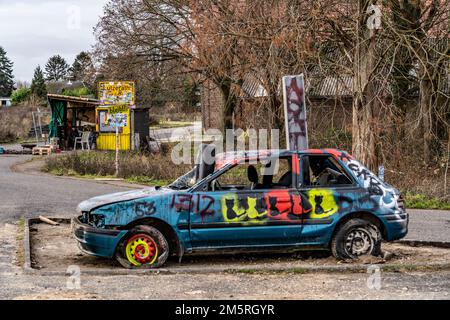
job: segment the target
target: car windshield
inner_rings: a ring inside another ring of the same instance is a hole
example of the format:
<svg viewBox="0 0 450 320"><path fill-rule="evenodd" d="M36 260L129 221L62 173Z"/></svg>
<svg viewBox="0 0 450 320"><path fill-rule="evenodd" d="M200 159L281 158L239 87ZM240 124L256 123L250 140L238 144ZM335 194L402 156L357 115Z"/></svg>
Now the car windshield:
<svg viewBox="0 0 450 320"><path fill-rule="evenodd" d="M196 182L196 172L197 166L193 167L190 171L176 179L175 181L168 185L169 188L178 190L187 189L193 186Z"/></svg>

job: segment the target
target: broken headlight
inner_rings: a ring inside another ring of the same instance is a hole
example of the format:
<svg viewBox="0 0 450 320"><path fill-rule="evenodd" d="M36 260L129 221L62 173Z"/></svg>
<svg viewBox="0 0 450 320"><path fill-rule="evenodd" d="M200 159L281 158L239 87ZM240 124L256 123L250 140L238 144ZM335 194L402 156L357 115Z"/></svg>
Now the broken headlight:
<svg viewBox="0 0 450 320"><path fill-rule="evenodd" d="M83 212L81 218L83 223L84 223L97 228L104 228L105 226L105 216L101 214L94 214L87 212Z"/></svg>

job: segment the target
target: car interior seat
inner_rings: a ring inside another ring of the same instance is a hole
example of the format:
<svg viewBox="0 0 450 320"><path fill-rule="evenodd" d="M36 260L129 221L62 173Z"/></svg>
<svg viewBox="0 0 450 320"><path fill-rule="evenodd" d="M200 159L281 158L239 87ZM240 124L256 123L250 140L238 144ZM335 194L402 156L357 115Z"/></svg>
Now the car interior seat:
<svg viewBox="0 0 450 320"><path fill-rule="evenodd" d="M257 170L254 165L250 165L247 170L247 173L248 179L251 183L251 188L252 190L256 188L259 180Z"/></svg>
<svg viewBox="0 0 450 320"><path fill-rule="evenodd" d="M278 184L279 186L288 188L292 187L292 176L293 174L291 170L290 170L283 174L283 176L279 179Z"/></svg>

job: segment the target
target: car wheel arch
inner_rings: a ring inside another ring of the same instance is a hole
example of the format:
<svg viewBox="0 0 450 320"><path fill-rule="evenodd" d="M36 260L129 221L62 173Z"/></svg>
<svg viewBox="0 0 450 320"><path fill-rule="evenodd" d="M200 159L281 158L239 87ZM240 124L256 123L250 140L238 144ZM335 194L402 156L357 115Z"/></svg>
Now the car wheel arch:
<svg viewBox="0 0 450 320"><path fill-rule="evenodd" d="M336 233L342 225L343 225L348 221L356 218L363 219L372 223L376 225L378 228L380 232L383 239L386 239L387 235L387 232L384 224L380 218L378 217L373 213L365 211L359 211L355 212L352 212L347 214L340 219L339 220L336 224L333 231L331 238L332 240ZM331 239L330 241L329 245L330 243L331 245Z"/></svg>
<svg viewBox="0 0 450 320"><path fill-rule="evenodd" d="M154 227L162 233L169 243L169 252L171 252L178 256L183 255L183 248L178 236L175 230L166 222L160 219L156 218L144 218L135 220L120 229L129 230L140 225L145 225ZM122 238L126 239L127 235Z"/></svg>

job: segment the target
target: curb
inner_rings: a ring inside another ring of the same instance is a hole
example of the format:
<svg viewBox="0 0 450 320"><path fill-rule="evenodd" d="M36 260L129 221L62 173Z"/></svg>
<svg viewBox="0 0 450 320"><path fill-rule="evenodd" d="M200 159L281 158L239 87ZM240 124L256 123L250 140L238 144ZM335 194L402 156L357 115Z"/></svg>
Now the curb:
<svg viewBox="0 0 450 320"><path fill-rule="evenodd" d="M450 248L450 242L436 241L430 241L412 240L400 240L395 242L399 243L414 247L419 247L428 246L440 248Z"/></svg>
<svg viewBox="0 0 450 320"><path fill-rule="evenodd" d="M284 272L301 274L310 273L368 273L368 267L378 266L382 271L391 272L424 271L437 271L450 270L450 262L446 263L414 264L405 265L379 263L377 264L359 264L328 266L300 266L296 267L276 266L272 267L260 266L224 267L220 266L207 268L203 267L177 267L154 269L140 269L140 270L116 268L103 268L96 270L89 269L80 271L85 275L100 276L134 275L183 274L199 274L220 273L239 274L237 273L254 274L267 274ZM26 218L24 225L24 264L23 269L26 274L45 276L69 276L69 272L56 270L52 271L47 271L33 268L31 261L31 253L30 226L41 221L37 218ZM422 246L429 246L443 248L450 248L450 242L441 242L410 240L402 240L395 242L415 247ZM62 223L70 223L71 219L63 218L50 218L53 220Z"/></svg>
<svg viewBox="0 0 450 320"><path fill-rule="evenodd" d="M25 218L24 229L24 237L23 241L24 249L24 264L23 268L25 272L32 271L36 270L32 268L31 259L31 252L30 231L30 220L34 220L32 219Z"/></svg>

